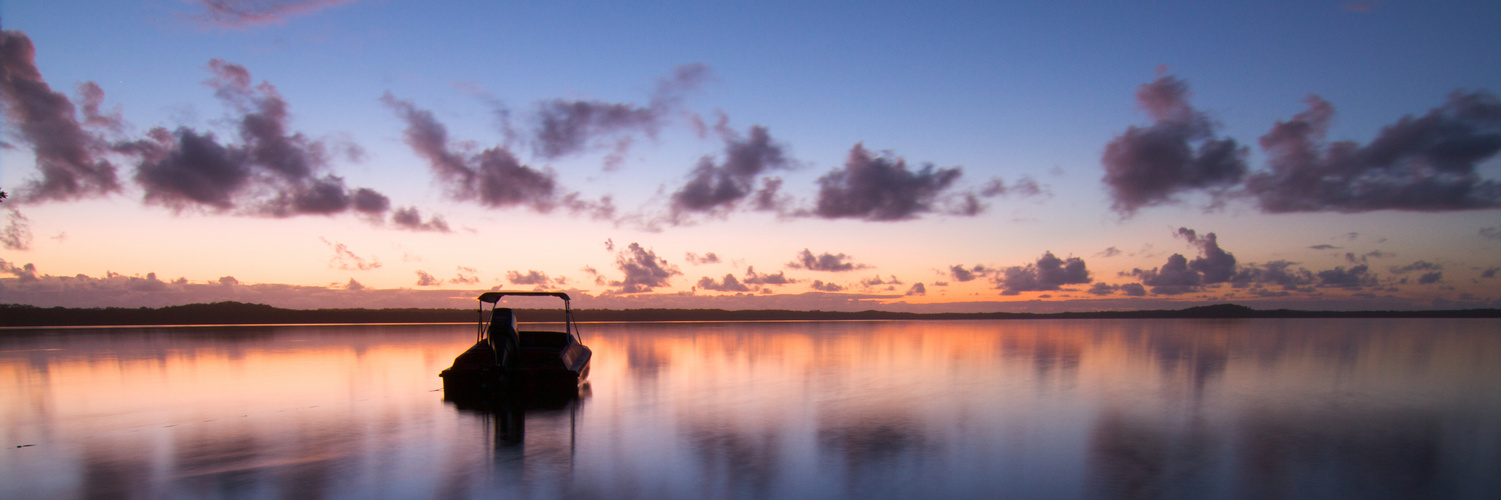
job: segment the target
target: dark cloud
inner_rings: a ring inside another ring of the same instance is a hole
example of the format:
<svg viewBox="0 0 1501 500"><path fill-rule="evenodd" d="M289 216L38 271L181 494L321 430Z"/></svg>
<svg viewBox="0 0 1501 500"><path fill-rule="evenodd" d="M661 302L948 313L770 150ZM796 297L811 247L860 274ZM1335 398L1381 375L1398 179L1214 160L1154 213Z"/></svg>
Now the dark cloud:
<svg viewBox="0 0 1501 500"><path fill-rule="evenodd" d="M714 79L713 71L706 65L701 63L690 63L677 66L673 70L671 77L659 80L653 95L652 102L654 106L665 107L675 110L687 93L695 90Z"/></svg>
<svg viewBox="0 0 1501 500"><path fill-rule="evenodd" d="M1110 258L1122 254L1123 252L1117 248L1112 246L1094 255L1103 258Z"/></svg>
<svg viewBox="0 0 1501 500"><path fill-rule="evenodd" d="M826 252L815 257L809 249L805 249L797 256L795 260L786 264L790 268L814 271L845 272L870 267L863 264L857 264L847 261L852 258L844 253L834 254Z"/></svg>
<svg viewBox="0 0 1501 500"><path fill-rule="evenodd" d="M743 284L731 274L726 274L719 282L709 277L702 277L697 284L698 289L725 292L750 292L750 288Z"/></svg>
<svg viewBox="0 0 1501 500"><path fill-rule="evenodd" d="M539 171L521 164L509 150L500 148L489 148L476 155L474 167L462 186L467 186L467 191L461 191L479 199L484 204L491 207L504 207L527 204L544 209L556 190L554 175L551 171Z"/></svg>
<svg viewBox="0 0 1501 500"><path fill-rule="evenodd" d="M689 124L697 136L701 139L707 138L711 130L711 126L705 121L703 116L697 113L689 113ZM722 136L733 133L728 125L729 121L728 115L723 110L715 109L716 123L712 126L712 130Z"/></svg>
<svg viewBox="0 0 1501 500"><path fill-rule="evenodd" d="M1120 287L1115 285L1108 284L1101 282L1097 282L1085 292L1098 296L1102 296L1114 294Z"/></svg>
<svg viewBox="0 0 1501 500"><path fill-rule="evenodd" d="M1359 288L1377 286L1376 276L1369 273L1369 266L1359 265L1346 270L1343 266L1328 270L1321 271L1316 274L1320 286L1357 289Z"/></svg>
<svg viewBox="0 0 1501 500"><path fill-rule="evenodd" d="M669 286L670 277L682 274L677 267L656 256L654 252L643 248L637 243L633 242L623 251L617 254L616 266L624 275L624 280L611 282L611 286L620 286L620 293L636 293L651 292L654 288Z"/></svg>
<svg viewBox="0 0 1501 500"><path fill-rule="evenodd" d="M855 218L873 221L890 221L908 219L933 210L936 199L962 175L960 167L940 168L928 163L917 171L909 171L903 159L892 156L889 152L879 156L873 156L859 143L851 149L844 167L830 172L817 180L820 187L814 215L826 218Z"/></svg>
<svg viewBox="0 0 1501 500"><path fill-rule="evenodd" d="M507 281L515 285L523 285L548 286L552 284L552 279L545 273L534 270L529 270L524 274L518 271L507 271Z"/></svg>
<svg viewBox="0 0 1501 500"><path fill-rule="evenodd" d="M450 148L446 127L437 121L430 111L417 108L410 102L396 99L392 94L386 93L381 98L381 102L393 109L406 124L404 132L404 140L420 156L424 157L440 179L460 182L467 185L475 174L462 152L455 151Z"/></svg>
<svg viewBox="0 0 1501 500"><path fill-rule="evenodd" d="M1061 285L1090 283L1091 277L1084 261L1076 257L1071 257L1066 260L1057 258L1050 252L1046 252L1033 263L1029 263L1023 266L1013 266L998 271L993 277L996 287L1002 289L1002 295L1016 295L1021 292L1059 290Z"/></svg>
<svg viewBox="0 0 1501 500"><path fill-rule="evenodd" d="M1252 264L1240 267L1233 281L1238 285L1248 285L1253 284L1262 285L1266 284L1279 285L1285 290L1294 290L1311 285L1315 282L1315 275L1310 271L1301 267L1293 268L1298 263L1282 260L1278 260L1259 265Z"/></svg>
<svg viewBox="0 0 1501 500"><path fill-rule="evenodd" d="M1388 270L1393 274L1404 274L1419 271L1436 271L1444 269L1442 265L1420 260L1405 266L1391 266Z"/></svg>
<svg viewBox="0 0 1501 500"><path fill-rule="evenodd" d="M810 286L814 291L831 292L839 292L844 290L844 287L834 283L826 283L820 280L815 280Z"/></svg>
<svg viewBox="0 0 1501 500"><path fill-rule="evenodd" d="M1478 232L1483 238L1501 240L1501 226L1496 227L1489 227L1481 228Z"/></svg>
<svg viewBox="0 0 1501 500"><path fill-rule="evenodd" d="M593 277L593 283L597 286L605 286L608 282L604 276L596 269L590 266L586 266L580 269L589 275Z"/></svg>
<svg viewBox="0 0 1501 500"><path fill-rule="evenodd" d="M326 173L328 158L325 142L288 130L289 106L274 87L265 81L254 85L246 68L214 58L208 66L214 76L205 82L222 102L235 111L239 144L223 144L210 132L201 132L182 126L171 132L160 126L149 131L146 138L116 145L116 151L137 157L135 180L145 189L145 201L178 210L197 207L220 211L242 208L248 214L275 217L303 215L333 215L353 210L377 218L390 206L387 197L369 188L348 189L341 177Z"/></svg>
<svg viewBox="0 0 1501 500"><path fill-rule="evenodd" d="M4 228L0 230L0 246L12 250L29 250L33 238L28 218L16 210L9 210L7 214L7 223Z"/></svg>
<svg viewBox="0 0 1501 500"><path fill-rule="evenodd" d="M788 203L788 197L781 194L780 191L783 181L779 178L766 177L761 179L762 183L761 187L755 193L753 199L753 209L761 211L783 211Z"/></svg>
<svg viewBox="0 0 1501 500"><path fill-rule="evenodd" d="M1237 184L1246 173L1246 149L1230 138L1215 138L1215 124L1205 114L1188 105L1189 91L1186 82L1171 76L1165 76L1138 88L1136 96L1139 104L1155 121L1150 127L1130 127L1107 144L1102 159L1105 170L1104 181L1113 200L1113 209L1124 215L1131 215L1143 207L1174 202L1179 192L1198 189L1225 190Z"/></svg>
<svg viewBox="0 0 1501 500"><path fill-rule="evenodd" d="M356 291L365 290L366 288L364 285L352 278L345 284L344 289L350 291Z"/></svg>
<svg viewBox="0 0 1501 500"><path fill-rule="evenodd" d="M701 256L692 252L687 252L685 260L691 264L696 265L718 263L722 260L713 252L707 252Z"/></svg>
<svg viewBox="0 0 1501 500"><path fill-rule="evenodd" d="M552 159L586 150L597 142L612 142L616 149L613 155L620 156L625 153L621 150L629 147L631 135L639 133L654 137L669 117L677 111L684 95L700 86L713 76L708 67L701 64L689 64L675 68L673 76L660 81L650 103L645 106L623 103L613 103L591 100L572 100L556 99L540 103L536 111L532 143L534 154L543 159Z"/></svg>
<svg viewBox="0 0 1501 500"><path fill-rule="evenodd" d="M502 146L493 147L471 155L450 145L445 126L435 120L431 112L416 107L410 102L396 99L388 93L380 99L406 122L405 141L420 156L427 160L431 169L439 180L445 183L451 195L460 200L477 200L483 205L494 208L529 206L539 211L549 211L557 202L558 191L554 172L534 169L521 164L510 150Z"/></svg>
<svg viewBox="0 0 1501 500"><path fill-rule="evenodd" d="M1013 195L1027 197L1042 195L1048 191L1029 175L1024 175L1009 187L1001 177L993 178L982 187L979 194L984 197L1006 196Z"/></svg>
<svg viewBox="0 0 1501 500"><path fill-rule="evenodd" d="M538 157L550 159L582 151L594 137L618 133L641 132L654 136L661 127L660 122L664 117L661 113L648 107L640 107L630 104L595 101L554 99L538 105L534 152Z"/></svg>
<svg viewBox="0 0 1501 500"><path fill-rule="evenodd" d="M1318 244L1320 245L1314 245L1307 248L1318 250L1340 249L1341 247L1325 244Z"/></svg>
<svg viewBox="0 0 1501 500"><path fill-rule="evenodd" d="M214 58L208 65L214 76L205 83L214 88L216 96L242 113L239 122L239 132L248 160L292 180L305 179L326 162L323 142L312 140L300 133L287 134L286 124L289 120L288 105L275 88L266 82L254 85L247 69L242 66Z"/></svg>
<svg viewBox="0 0 1501 500"><path fill-rule="evenodd" d="M725 136L724 164L716 164L712 157L703 157L690 174L690 180L671 195L671 210L674 216L685 213L720 213L734 209L739 202L755 194L755 209L773 209L780 180L764 179L761 192L756 190L756 179L769 170L790 168L791 164L784 154L782 147L772 141L765 127L755 126L750 129L748 138L742 138L732 132Z"/></svg>
<svg viewBox="0 0 1501 500"><path fill-rule="evenodd" d="M223 276L216 281L223 286L231 287L241 284L238 280L232 276Z"/></svg>
<svg viewBox="0 0 1501 500"><path fill-rule="evenodd" d="M1152 293L1156 294L1173 295L1188 293L1200 290L1202 283L1200 273L1189 268L1188 260L1182 254L1173 254L1162 267L1149 270L1133 269L1132 274L1139 277L1143 285L1152 287Z"/></svg>
<svg viewBox="0 0 1501 500"><path fill-rule="evenodd" d="M125 125L119 106L108 112L101 112L100 108L103 104L104 96L104 91L97 83L89 81L77 84L76 88L80 97L79 110L84 118L83 125L118 134L123 132Z"/></svg>
<svg viewBox="0 0 1501 500"><path fill-rule="evenodd" d="M416 286L437 286L442 284L441 280L437 279L432 275L422 270L416 270L417 277Z"/></svg>
<svg viewBox="0 0 1501 500"><path fill-rule="evenodd" d="M299 15L310 14L326 7L355 2L355 0L183 0L201 8L202 12L189 15L190 19L203 24L224 29L235 29L284 23L288 18Z"/></svg>
<svg viewBox="0 0 1501 500"><path fill-rule="evenodd" d="M860 285L867 288L885 285L888 286L903 285L903 282L893 275L889 276L890 280L883 279L881 276L877 275L869 278L864 278L860 280Z"/></svg>
<svg viewBox="0 0 1501 500"><path fill-rule="evenodd" d="M1219 247L1216 233L1210 233L1200 236L1194 230L1180 227L1175 234L1199 249L1199 256L1190 261L1181 254L1173 254L1163 266L1149 270L1133 269L1129 274L1139 277L1144 285L1152 287L1153 294L1173 295L1199 291L1205 285L1228 282L1239 278L1247 282L1259 276L1258 271L1252 270L1237 276L1237 262L1233 255Z"/></svg>
<svg viewBox="0 0 1501 500"><path fill-rule="evenodd" d="M145 190L145 201L179 210L192 206L205 206L227 211L235 206L234 198L250 182L251 170L237 150L226 148L218 143L212 133L199 134L194 130L184 127L171 133L160 127L148 132L148 140L137 141L126 146L126 150L137 155L141 160L136 169L135 179Z"/></svg>
<svg viewBox="0 0 1501 500"><path fill-rule="evenodd" d="M362 201L368 204L365 208L380 207L380 203L372 199L366 194L366 199L360 200L355 196L359 193L372 193L381 199L385 196L367 188L359 188L358 192L347 189L342 178L337 176L329 175L320 178L307 180L290 186L273 197L258 203L255 211L261 214L276 217L287 217L304 214L315 215L332 215L354 209L369 215L380 216L385 210L364 211L356 201ZM388 198L383 205L390 207Z"/></svg>
<svg viewBox="0 0 1501 500"><path fill-rule="evenodd" d="M625 161L631 146L634 142L632 137L627 136L619 138L611 149L611 152L604 157L603 164L604 170L609 171L617 170Z"/></svg>
<svg viewBox="0 0 1501 500"><path fill-rule="evenodd" d="M1346 252L1345 257L1346 261L1353 264L1364 264L1371 258L1389 258L1397 256L1391 253L1383 252L1379 250L1375 250L1358 256L1352 252Z"/></svg>
<svg viewBox="0 0 1501 500"><path fill-rule="evenodd" d="M978 196L973 193L963 193L949 198L944 204L942 212L953 215L970 216L976 216L985 211L989 206L982 202Z"/></svg>
<svg viewBox="0 0 1501 500"><path fill-rule="evenodd" d="M16 193L19 201L65 201L120 191L115 165L101 158L106 148L102 140L84 129L77 119L74 105L66 96L51 89L41 76L35 64L35 48L27 35L19 30L0 31L0 108L20 139L31 147L41 177L29 180ZM85 93L85 101L95 103L93 110L97 113L97 99L102 99L102 90L96 96L90 93L99 88L90 82L90 91Z"/></svg>
<svg viewBox="0 0 1501 500"><path fill-rule="evenodd" d="M962 264L949 266L949 274L955 281L962 282L966 282L985 277L991 274L993 270L987 268L978 264L968 269L967 270Z"/></svg>
<svg viewBox="0 0 1501 500"><path fill-rule="evenodd" d="M1340 267L1314 272L1287 261L1274 261L1259 265L1253 264L1240 266L1231 281L1238 288L1251 287L1251 293L1265 297L1286 297L1291 292L1314 293L1314 286L1356 289L1379 287L1379 278L1370 271L1369 266L1362 264L1349 267ZM1396 274L1415 272L1426 272L1418 278L1419 285L1442 281L1441 266L1423 261L1406 266L1393 266L1391 270ZM1281 291L1267 290L1264 285L1281 286ZM1408 283L1404 277L1401 283ZM1153 289L1154 293L1163 293ZM1387 291L1397 291L1392 288Z"/></svg>
<svg viewBox="0 0 1501 500"><path fill-rule="evenodd" d="M14 265L0 258L0 272L4 272L9 273L17 277L21 283L25 283L34 282L38 280L36 267L31 262L21 266Z"/></svg>
<svg viewBox="0 0 1501 500"><path fill-rule="evenodd" d="M1421 276L1418 281L1419 284L1429 284L1436 283L1442 280L1442 272L1434 271L1436 272L1426 273Z"/></svg>
<svg viewBox="0 0 1501 500"><path fill-rule="evenodd" d="M168 291L170 287L167 282L161 281L154 272L149 272L145 278L133 277L127 278L124 287L131 291L152 293Z"/></svg>
<svg viewBox="0 0 1501 500"><path fill-rule="evenodd" d="M1484 270L1480 276L1480 278L1487 278L1485 279L1493 278L1497 275L1498 271L1501 271L1501 268L1495 267Z"/></svg>
<svg viewBox="0 0 1501 500"><path fill-rule="evenodd" d="M944 203L943 212L954 215L974 216L984 212L989 207L979 198L1004 197L1013 195L1023 197L1037 196L1049 193L1046 187L1040 184L1030 176L1024 175L1009 187L1001 177L992 178L977 192L968 192L949 197Z"/></svg>
<svg viewBox="0 0 1501 500"><path fill-rule="evenodd" d="M1119 288L1126 296L1136 297L1145 296L1147 292L1143 285L1136 283L1121 284Z"/></svg>
<svg viewBox="0 0 1501 500"><path fill-rule="evenodd" d="M926 296L926 289L923 283L915 283L903 294L906 296Z"/></svg>
<svg viewBox="0 0 1501 500"><path fill-rule="evenodd" d="M1260 141L1269 158L1269 170L1252 174L1245 184L1264 212L1361 212L1377 210L1447 211L1501 207L1501 183L1480 178L1477 165L1501 152L1501 101L1487 91L1453 92L1445 104L1419 117L1407 116L1386 127L1367 145L1347 141L1326 142L1325 136L1335 111L1332 105L1315 95L1307 98L1308 109L1287 122L1278 122Z"/></svg>
<svg viewBox="0 0 1501 500"><path fill-rule="evenodd" d="M744 283L751 285L783 285L795 283L799 280L787 278L784 271L780 271L774 274L760 274L754 271L753 267L747 267Z"/></svg>
<svg viewBox="0 0 1501 500"><path fill-rule="evenodd" d="M1233 255L1223 250L1218 246L1216 233L1209 233L1202 237L1198 237L1194 230L1180 227L1177 234L1200 249L1200 256L1189 263L1189 268L1201 274L1203 284L1211 284L1229 281L1235 275L1236 267L1236 260Z"/></svg>
<svg viewBox="0 0 1501 500"><path fill-rule="evenodd" d="M397 228L416 231L432 231L445 233L452 232L446 221L441 215L435 215L423 222L420 212L414 207L395 208L391 216L391 221Z"/></svg>
<svg viewBox="0 0 1501 500"><path fill-rule="evenodd" d="M950 274L957 282L966 282L974 280L976 277L974 273L968 270L962 265L954 265L950 267Z"/></svg>
<svg viewBox="0 0 1501 500"><path fill-rule="evenodd" d="M368 188L357 188L352 192L351 199L352 207L355 211L367 214L381 214L389 210L391 205L389 198L380 193Z"/></svg>

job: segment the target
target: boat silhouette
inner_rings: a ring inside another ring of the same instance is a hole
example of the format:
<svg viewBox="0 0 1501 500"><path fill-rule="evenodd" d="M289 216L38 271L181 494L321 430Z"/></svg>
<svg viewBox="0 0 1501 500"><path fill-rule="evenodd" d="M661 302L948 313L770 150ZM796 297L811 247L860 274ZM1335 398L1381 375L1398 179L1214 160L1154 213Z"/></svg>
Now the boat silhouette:
<svg viewBox="0 0 1501 500"><path fill-rule="evenodd" d="M565 400L578 397L579 386L587 382L593 352L581 342L568 295L562 292L499 291L482 293L478 298L480 315L476 343L457 357L452 366L439 373L444 382L444 400L465 402L480 402L502 398L524 398L536 400ZM564 308L563 331L519 330L515 310L496 306L505 296L548 296L562 299Z"/></svg>

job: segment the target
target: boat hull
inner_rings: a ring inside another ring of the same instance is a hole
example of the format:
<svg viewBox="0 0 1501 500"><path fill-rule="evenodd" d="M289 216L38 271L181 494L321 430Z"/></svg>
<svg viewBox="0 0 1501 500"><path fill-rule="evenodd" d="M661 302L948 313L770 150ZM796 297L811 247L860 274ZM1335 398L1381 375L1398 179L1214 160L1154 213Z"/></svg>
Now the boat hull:
<svg viewBox="0 0 1501 500"><path fill-rule="evenodd" d="M531 397L577 394L580 386L586 383L590 368L591 351L581 344L571 343L563 349L558 349L551 352L531 352L521 357L521 363L513 370L502 370L498 365L466 364L456 362L454 366L441 372L445 400L470 400L512 396ZM481 343L467 351L460 359L466 356L483 359L487 345Z"/></svg>

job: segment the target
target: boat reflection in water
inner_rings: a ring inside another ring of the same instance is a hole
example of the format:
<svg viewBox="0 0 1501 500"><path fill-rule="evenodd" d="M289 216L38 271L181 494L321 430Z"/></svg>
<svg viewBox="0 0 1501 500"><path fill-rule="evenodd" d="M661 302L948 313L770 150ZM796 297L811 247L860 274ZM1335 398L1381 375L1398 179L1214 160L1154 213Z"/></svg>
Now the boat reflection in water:
<svg viewBox="0 0 1501 500"><path fill-rule="evenodd" d="M535 444L551 449L566 448L570 461L576 450L578 419L585 401L590 396L590 387L586 384L569 393L555 393L544 395L518 395L480 400L472 399L445 399L445 403L461 413L479 417L488 433L493 426L493 441L497 450L524 446L527 429L527 415L531 415L534 423L539 423L546 429L541 433L547 438L539 440ZM557 442L561 436L558 428L565 419L567 424L567 439L566 445Z"/></svg>

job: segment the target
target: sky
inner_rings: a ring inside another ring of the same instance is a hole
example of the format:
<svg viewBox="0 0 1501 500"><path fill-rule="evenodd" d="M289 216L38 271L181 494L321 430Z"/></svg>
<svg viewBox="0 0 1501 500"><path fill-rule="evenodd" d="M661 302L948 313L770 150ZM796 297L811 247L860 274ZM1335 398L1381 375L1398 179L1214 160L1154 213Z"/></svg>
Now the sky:
<svg viewBox="0 0 1501 500"><path fill-rule="evenodd" d="M1501 44L1494 43L1501 3L1482 1L1054 2L652 2L419 2L404 0L5 0L0 5L0 191L0 303L79 307L148 307L229 300L289 307L472 307L478 291L501 289L568 291L579 307L1041 312L1175 308L1229 302L1260 308L1369 310L1501 307Z"/></svg>

